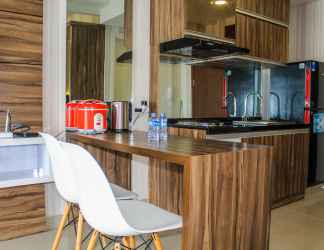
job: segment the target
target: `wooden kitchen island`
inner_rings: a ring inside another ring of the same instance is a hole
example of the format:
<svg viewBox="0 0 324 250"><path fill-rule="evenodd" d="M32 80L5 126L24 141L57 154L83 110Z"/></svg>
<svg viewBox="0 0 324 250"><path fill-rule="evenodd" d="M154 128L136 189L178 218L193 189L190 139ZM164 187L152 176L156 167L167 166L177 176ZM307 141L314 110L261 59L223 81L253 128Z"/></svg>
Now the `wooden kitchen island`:
<svg viewBox="0 0 324 250"><path fill-rule="evenodd" d="M272 147L203 140L199 140L178 136L170 136L167 142L149 143L144 132L135 132L132 139L127 133L119 134L84 135L69 133L67 139L88 149L104 167L109 178L113 182L130 188L130 163L132 154L148 157L151 159L150 170L150 202L169 211L176 212L182 215L184 224L182 232L182 250L268 250L270 219L271 175ZM117 168L120 173L125 173L127 177L112 172ZM121 176L121 181L115 176Z"/></svg>

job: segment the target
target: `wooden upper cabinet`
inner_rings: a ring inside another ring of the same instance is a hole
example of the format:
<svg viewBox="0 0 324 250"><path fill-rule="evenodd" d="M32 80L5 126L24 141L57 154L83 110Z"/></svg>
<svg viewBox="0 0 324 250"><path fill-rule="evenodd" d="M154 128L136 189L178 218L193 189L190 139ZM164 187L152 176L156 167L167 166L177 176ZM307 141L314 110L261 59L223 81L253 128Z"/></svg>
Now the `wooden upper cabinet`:
<svg viewBox="0 0 324 250"><path fill-rule="evenodd" d="M288 28L265 21L256 18L241 14L237 14L236 23L236 42L237 46L238 46L250 49L250 53L249 55L262 58L281 62L286 63L288 59L288 41L289 37Z"/></svg>
<svg viewBox="0 0 324 250"><path fill-rule="evenodd" d="M0 9L1 11L5 11L22 14L43 17L43 0L1 0L0 3Z"/></svg>
<svg viewBox="0 0 324 250"><path fill-rule="evenodd" d="M0 63L7 62L14 63L37 64L42 64L42 18L37 16L32 16L3 11L0 11ZM3 4L1 2L0 6Z"/></svg>
<svg viewBox="0 0 324 250"><path fill-rule="evenodd" d="M30 126L35 131L41 131L42 127L42 67L39 65L9 64L0 63L0 106L3 111L9 109L12 113L12 119L14 123L22 123ZM4 121L0 119L0 131L3 131Z"/></svg>
<svg viewBox="0 0 324 250"><path fill-rule="evenodd" d="M289 24L289 20L290 0L237 0L237 8L243 10L249 11L259 15L280 21Z"/></svg>

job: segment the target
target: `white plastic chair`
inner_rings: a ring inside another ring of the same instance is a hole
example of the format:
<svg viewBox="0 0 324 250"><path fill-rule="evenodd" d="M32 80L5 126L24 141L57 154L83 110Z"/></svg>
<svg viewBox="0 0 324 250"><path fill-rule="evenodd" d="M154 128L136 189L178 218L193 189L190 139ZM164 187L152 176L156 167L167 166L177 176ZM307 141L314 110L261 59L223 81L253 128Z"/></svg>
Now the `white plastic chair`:
<svg viewBox="0 0 324 250"><path fill-rule="evenodd" d="M80 147L76 145L57 141L55 138L48 134L40 133L45 143L50 158L53 175L56 187L60 195L66 202L63 215L60 221L56 234L54 242L51 249L53 250L57 250L59 246L64 228L70 214L73 213L73 208L79 204L79 191L77 187L74 167L77 163L75 161L79 154ZM114 194L117 199L127 200L137 198L136 194L114 184L112 188ZM83 227L84 219L80 211L78 221L77 237L76 246L76 250L81 250Z"/></svg>
<svg viewBox="0 0 324 250"><path fill-rule="evenodd" d="M73 159L76 168L77 183L79 191L79 205L83 215L89 225L95 230L90 239L88 250L93 250L96 244L98 234L119 237L124 237L129 244L127 247L131 249L135 248L134 243L134 236L145 234L151 234L155 246L157 250L162 250L162 246L159 237L157 233L170 230L178 229L182 227L182 217L164 210L148 203L136 200L115 200L111 186L101 168L89 153L79 146L78 156ZM120 249L120 243L116 243L115 248Z"/></svg>

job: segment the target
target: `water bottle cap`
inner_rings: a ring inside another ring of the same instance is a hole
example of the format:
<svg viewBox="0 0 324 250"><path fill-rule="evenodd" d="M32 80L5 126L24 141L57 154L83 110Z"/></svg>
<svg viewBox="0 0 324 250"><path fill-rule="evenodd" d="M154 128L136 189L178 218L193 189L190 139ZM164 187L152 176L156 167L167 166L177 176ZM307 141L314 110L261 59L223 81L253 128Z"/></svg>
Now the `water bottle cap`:
<svg viewBox="0 0 324 250"><path fill-rule="evenodd" d="M151 117L156 117L158 115L154 112L152 112L151 115Z"/></svg>
<svg viewBox="0 0 324 250"><path fill-rule="evenodd" d="M163 111L160 115L162 117L166 117L166 115Z"/></svg>

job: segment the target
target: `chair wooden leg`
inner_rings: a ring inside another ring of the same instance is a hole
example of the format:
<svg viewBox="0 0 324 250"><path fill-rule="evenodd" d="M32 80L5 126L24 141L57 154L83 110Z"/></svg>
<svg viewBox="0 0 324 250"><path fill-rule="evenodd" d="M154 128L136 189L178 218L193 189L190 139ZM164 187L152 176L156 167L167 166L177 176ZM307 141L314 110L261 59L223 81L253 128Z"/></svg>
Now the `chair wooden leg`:
<svg viewBox="0 0 324 250"><path fill-rule="evenodd" d="M64 208L64 212L58 227L54 241L54 242L51 249L53 250L57 250L59 246L62 236L63 231L66 223L68 219L69 214L71 210L72 205L70 203L66 203Z"/></svg>
<svg viewBox="0 0 324 250"><path fill-rule="evenodd" d="M127 237L123 237L122 241L124 246L126 247L130 247L129 238Z"/></svg>
<svg viewBox="0 0 324 250"><path fill-rule="evenodd" d="M114 248L114 250L121 250L121 246L120 243L115 243Z"/></svg>
<svg viewBox="0 0 324 250"><path fill-rule="evenodd" d="M81 250L82 241L83 231L84 219L82 215L81 211L79 211L78 223L77 230L77 234L75 250Z"/></svg>
<svg viewBox="0 0 324 250"><path fill-rule="evenodd" d="M129 244L129 246L131 249L135 249L136 245L135 237L133 236L129 236L128 238Z"/></svg>
<svg viewBox="0 0 324 250"><path fill-rule="evenodd" d="M158 234L154 233L153 235L152 233L152 237L154 245L156 250L163 250L162 244L160 238Z"/></svg>
<svg viewBox="0 0 324 250"><path fill-rule="evenodd" d="M96 246L98 235L98 231L94 231L92 234L92 236L91 236L87 250L94 250Z"/></svg>

